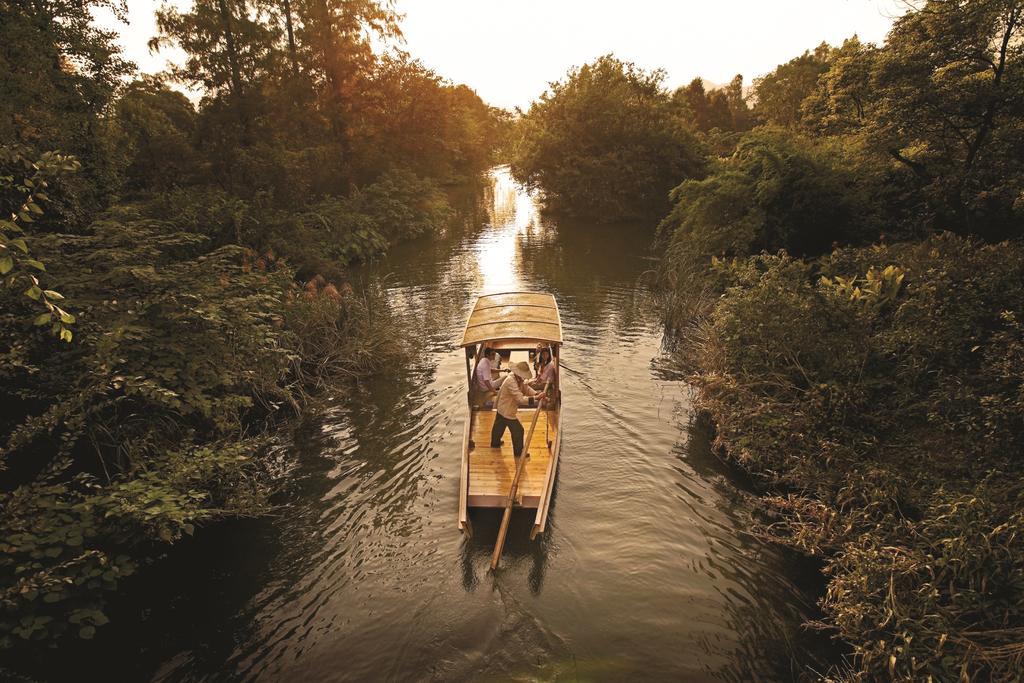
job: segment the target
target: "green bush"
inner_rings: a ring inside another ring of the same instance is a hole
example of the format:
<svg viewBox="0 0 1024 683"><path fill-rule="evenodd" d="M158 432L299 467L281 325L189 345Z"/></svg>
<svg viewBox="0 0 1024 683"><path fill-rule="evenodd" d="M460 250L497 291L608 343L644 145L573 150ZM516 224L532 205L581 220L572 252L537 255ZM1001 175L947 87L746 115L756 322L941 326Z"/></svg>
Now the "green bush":
<svg viewBox="0 0 1024 683"><path fill-rule="evenodd" d="M1024 248L1014 243L987 245L946 234L918 243L841 249L812 263L781 255L715 261L704 284L718 296L705 298L701 317L681 348L694 371L702 405L717 420L717 445L773 489L789 493L766 498L764 534L826 558L830 582L822 605L841 638L852 644L865 674L879 678L951 680L961 676L1012 681L1024 650L1021 525L1024 436L1024 325Z"/></svg>
<svg viewBox="0 0 1024 683"><path fill-rule="evenodd" d="M285 257L297 266L301 277L305 279L321 274L333 279L340 277L342 267L379 256L394 244L426 234L437 233L444 229L451 219L453 212L445 195L434 182L417 176L408 171L393 170L368 186L351 191L348 196L326 198L309 206L301 213L277 216L269 220L258 243Z"/></svg>
<svg viewBox="0 0 1024 683"><path fill-rule="evenodd" d="M263 195L245 199L214 187L178 188L155 195L140 207L144 215L157 216L176 229L205 235L218 245L236 244L248 246L262 253L270 252L284 258L297 269L300 279L307 280L319 274L334 280L343 280L346 266L382 255L392 245L427 234L437 234L448 225L454 213L445 194L435 182L402 169L392 169L372 183L341 196L327 196L294 210L275 210L269 196Z"/></svg>
<svg viewBox="0 0 1024 683"><path fill-rule="evenodd" d="M89 236L47 236L37 240L42 253L51 261L49 271L76 304L80 341L70 353L54 355L41 339L8 317L3 348L24 351L19 364L4 364L8 387L18 387L18 398L32 415L9 434L7 449L13 450L56 427L60 432L74 427L75 414L87 404L112 430L110 434L91 433L87 438L117 445L120 460L131 463L133 451L165 440L159 415L185 421L190 427L224 433L239 428L243 413L253 404L250 388L273 395L290 358L279 327L279 301L291 284L291 272L284 268L254 269L249 251L233 245L211 250L209 239L201 235L173 232L162 222L101 220L93 225ZM7 416L20 421L17 410Z"/></svg>
<svg viewBox="0 0 1024 683"><path fill-rule="evenodd" d="M933 502L924 510L921 521L880 532L870 531L844 545L828 564L826 572L832 577L824 603L842 635L855 643L864 670L899 680L1015 680L1019 675L1024 646L1020 624L1024 618L1024 504L1019 472L993 472L974 489L961 494L938 490L933 496Z"/></svg>
<svg viewBox="0 0 1024 683"><path fill-rule="evenodd" d="M0 517L0 569L4 573L0 591L0 649L11 647L19 640L53 641L67 635L90 640L98 627L110 621L103 611L106 593L118 590L119 580L130 575L155 554L155 544L176 542L183 534L192 535L197 524L229 515L254 515L266 509L266 484L259 479L252 455L257 445L254 441L191 448L186 451L163 452L146 459L145 465L105 480L82 472L67 482L60 474L71 462L60 461L41 477L2 496L3 512Z"/></svg>
<svg viewBox="0 0 1024 683"><path fill-rule="evenodd" d="M120 579L201 523L224 517L263 513L270 480L258 456L263 443L242 435L281 412L299 411L305 392L329 377L356 376L382 368L396 352L394 325L379 291L360 294L328 284L303 292L294 283L294 271L279 259L236 246L217 247L206 235L177 231L167 223L142 219L131 209L119 209L91 226L85 235L37 235L32 244L73 305L77 318L73 345L63 344L32 323L32 301L8 289L0 291L0 467L8 468L12 487L0 496L0 647L24 640L48 641L68 634L89 639L105 621L103 592L116 590Z"/></svg>
<svg viewBox="0 0 1024 683"><path fill-rule="evenodd" d="M357 293L346 285L339 289L322 278L314 278L307 285L304 291L289 298L284 310L286 328L293 333L297 353L302 360L299 369L305 386L316 385L325 380L346 377L358 378L376 370L387 360L402 356L405 352L400 342L402 336L395 318L388 307L382 289L378 286L371 286Z"/></svg>
<svg viewBox="0 0 1024 683"><path fill-rule="evenodd" d="M246 200L213 186L179 187L152 194L140 206L142 213L170 224L177 230L205 235L217 245L233 244L254 246L261 236L261 225L267 218L268 212Z"/></svg>
<svg viewBox="0 0 1024 683"><path fill-rule="evenodd" d="M669 248L674 259L697 258L702 269L708 256L742 256L764 250L771 252L783 249L798 255L816 255L829 251L834 243L863 243L879 236L880 222L876 205L884 174L857 157L857 151L838 142L824 142L798 136L782 129L758 128L742 137L729 157L716 161L707 178L686 180L672 191L673 209L661 224L660 232L671 237Z"/></svg>

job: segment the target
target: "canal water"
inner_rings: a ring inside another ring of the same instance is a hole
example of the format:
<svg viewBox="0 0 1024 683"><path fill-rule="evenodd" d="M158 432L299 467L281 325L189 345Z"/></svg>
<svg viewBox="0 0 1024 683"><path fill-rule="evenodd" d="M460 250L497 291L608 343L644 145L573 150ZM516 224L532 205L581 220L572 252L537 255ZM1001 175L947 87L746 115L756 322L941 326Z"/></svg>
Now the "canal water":
<svg viewBox="0 0 1024 683"><path fill-rule="evenodd" d="M128 660L110 671L136 680L191 681L675 680L680 681L792 680L813 670L819 643L800 627L814 613L813 597L803 586L815 573L789 555L748 535L751 512L737 481L709 453L706 433L693 425L689 389L665 359L657 313L643 282L652 267L650 228L557 222L541 215L537 202L500 167L448 236L405 244L357 276L381 278L404 330L410 358L374 380L323 398L323 405L275 455L290 468L284 506L273 518L219 526L171 559L162 583L165 593L124 643ZM507 290L541 290L558 299L564 330L562 452L548 530L534 542L528 540L532 514L515 514L498 574L486 571L499 520L497 512L473 512L475 537L467 539L456 530L460 453L465 406L465 365L457 340L476 295Z"/></svg>

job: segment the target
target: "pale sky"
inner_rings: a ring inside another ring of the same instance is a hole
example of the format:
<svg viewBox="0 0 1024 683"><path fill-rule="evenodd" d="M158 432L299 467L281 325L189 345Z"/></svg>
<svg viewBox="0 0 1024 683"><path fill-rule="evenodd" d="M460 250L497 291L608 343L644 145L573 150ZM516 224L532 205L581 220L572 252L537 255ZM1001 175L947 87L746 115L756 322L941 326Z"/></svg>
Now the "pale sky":
<svg viewBox="0 0 1024 683"><path fill-rule="evenodd" d="M742 73L748 86L751 80L824 41L835 44L856 33L866 42L882 42L894 19L906 9L902 0L487 0L398 0L398 10L406 15L401 27L407 40L401 47L444 78L473 87L490 105L525 108L546 89L549 82L561 79L568 70L609 52L646 69L663 68L667 73L666 84L673 88L699 76L712 83L725 84L737 73ZM160 4L151 0L128 0L131 25L105 23L119 31L125 54L145 72L161 71L166 61L165 52L150 56L146 43L156 30L152 11ZM175 0L175 5L188 6L190 0Z"/></svg>

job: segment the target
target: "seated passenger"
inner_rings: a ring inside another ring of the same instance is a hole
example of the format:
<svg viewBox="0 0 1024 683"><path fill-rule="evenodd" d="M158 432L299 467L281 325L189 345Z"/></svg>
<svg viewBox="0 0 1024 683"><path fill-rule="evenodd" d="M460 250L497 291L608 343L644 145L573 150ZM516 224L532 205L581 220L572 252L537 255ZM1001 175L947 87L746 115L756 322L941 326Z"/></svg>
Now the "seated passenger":
<svg viewBox="0 0 1024 683"><path fill-rule="evenodd" d="M487 400L490 394L498 391L504 378L494 379L493 375L492 366L495 356L495 351L491 348L485 348L483 351L483 356L479 361L477 365L473 384L474 396L473 405L483 405Z"/></svg>
<svg viewBox="0 0 1024 683"><path fill-rule="evenodd" d="M556 363L552 358L550 347L544 346L538 354L537 371L537 377L529 383L532 388L537 389L541 389L549 383L553 390L556 379Z"/></svg>

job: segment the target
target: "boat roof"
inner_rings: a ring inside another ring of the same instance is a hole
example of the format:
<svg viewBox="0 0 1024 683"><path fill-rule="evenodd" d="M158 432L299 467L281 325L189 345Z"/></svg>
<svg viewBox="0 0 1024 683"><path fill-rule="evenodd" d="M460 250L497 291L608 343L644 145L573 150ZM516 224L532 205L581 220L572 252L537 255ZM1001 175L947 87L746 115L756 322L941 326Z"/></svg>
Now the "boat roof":
<svg viewBox="0 0 1024 683"><path fill-rule="evenodd" d="M562 343L561 321L557 304L552 294L533 292L501 292L479 297L467 322L461 346L469 346L485 341L520 340L538 342Z"/></svg>

